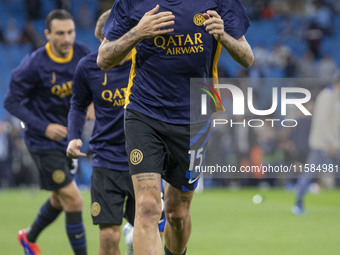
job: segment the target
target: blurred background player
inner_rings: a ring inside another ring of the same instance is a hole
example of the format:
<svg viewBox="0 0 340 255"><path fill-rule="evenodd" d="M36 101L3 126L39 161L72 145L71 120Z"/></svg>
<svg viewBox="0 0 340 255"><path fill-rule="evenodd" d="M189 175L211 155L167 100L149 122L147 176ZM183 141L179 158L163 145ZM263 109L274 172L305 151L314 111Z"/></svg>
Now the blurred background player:
<svg viewBox="0 0 340 255"><path fill-rule="evenodd" d="M219 1L158 1L156 7L154 1L117 0L103 29L105 38L99 49L97 63L103 70L107 70L119 64L133 48L133 59L126 101L125 124L126 145L136 200L136 212L133 245L136 254L163 254L157 226L161 214L160 181L162 176L168 184L165 188L165 214L167 221L164 234L165 242L165 254L185 254L191 231L190 205L199 177L190 171L188 158L192 159L190 166L200 165L199 161L203 156L206 142L209 136L209 120L190 119L190 77L217 77L217 63L222 45L236 61L245 67L250 67L254 61L252 51L244 36L250 23L245 9L241 2L237 0ZM190 140L191 127L195 129L193 139ZM190 126L190 122L199 124ZM201 109L195 109L198 113Z"/></svg>
<svg viewBox="0 0 340 255"><path fill-rule="evenodd" d="M315 102L312 120L312 124L309 139L309 145L310 149L306 163L311 169L314 165L315 169L319 168L326 164L330 172L335 172L335 167L340 163L340 74L335 74L333 85L324 88L317 97ZM296 203L292 210L293 213L297 215L305 215L304 203L304 199L309 187L310 182L315 178L320 175L318 171L303 172L297 183L296 199Z"/></svg>
<svg viewBox="0 0 340 255"><path fill-rule="evenodd" d="M40 188L51 191L51 196L41 208L33 224L28 229L19 230L18 239L26 254L34 255L42 253L36 241L41 231L54 221L61 212L65 210L66 226L66 232L75 255L86 255L86 237L81 215L83 202L82 198L70 172L72 165L72 161L66 157L67 138L67 116L70 104L70 99L72 92L72 81L74 71L79 60L90 52L87 48L75 42L75 25L72 17L67 11L58 9L49 13L46 19L45 35L48 40L47 44L25 57L17 68L13 71L7 96L4 104L6 109L25 123L25 141L30 153L38 168L40 179Z"/></svg>
<svg viewBox="0 0 340 255"><path fill-rule="evenodd" d="M125 148L125 144L123 124L123 111L125 92L128 83L128 79L131 66L131 57L122 61L120 65L104 73L97 65L96 62L98 52L93 52L81 60L78 65L74 75L73 92L71 100L71 108L69 114L69 128L67 155L72 158L76 158L87 155L80 151L82 144L81 136L86 116L86 110L91 103L94 102L95 124L94 129L90 143L90 149L93 154L92 161L93 170L91 184L91 194L92 202L91 211L93 224L99 224L100 234L99 255L113 255L120 254L119 245L121 234L121 225L124 216L132 226L134 222L135 207L134 192L128 166ZM110 12L110 10L101 15L96 24L95 35L101 42L104 38L102 29ZM124 209L124 203L126 199L125 210Z"/></svg>

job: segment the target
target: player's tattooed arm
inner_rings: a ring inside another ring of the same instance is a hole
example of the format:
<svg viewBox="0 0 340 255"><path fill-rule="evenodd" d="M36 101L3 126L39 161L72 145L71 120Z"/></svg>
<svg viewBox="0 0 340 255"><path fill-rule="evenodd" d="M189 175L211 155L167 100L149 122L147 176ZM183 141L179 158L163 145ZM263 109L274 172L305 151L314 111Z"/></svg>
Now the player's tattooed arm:
<svg viewBox="0 0 340 255"><path fill-rule="evenodd" d="M247 68L253 64L254 58L253 53L250 46L244 36L237 40L225 32L224 27L224 22L216 11L209 11L203 15L206 20L204 23L204 25L209 33L214 36L216 40L220 42L223 46L233 58L237 62L243 66Z"/></svg>
<svg viewBox="0 0 340 255"><path fill-rule="evenodd" d="M140 41L136 32L135 29L132 29L124 35L119 39L114 41L110 41L105 38L104 39L100 46L97 59L97 63L100 68L105 71L119 64L129 53L135 46Z"/></svg>
<svg viewBox="0 0 340 255"><path fill-rule="evenodd" d="M224 47L232 57L233 59L244 67L248 68L252 65L254 60L254 56L251 48L243 35L239 40L234 39L234 38L227 34L224 36L227 37L224 41L220 41Z"/></svg>
<svg viewBox="0 0 340 255"><path fill-rule="evenodd" d="M152 38L159 35L168 33L173 31L173 28L168 27L174 24L175 17L170 11L156 13L159 11L159 4L156 7L145 14L142 18L137 25L120 38L114 41L110 41L105 38L101 44L99 50L97 59L97 63L100 68L105 71L119 64L129 53L138 43L144 39Z"/></svg>

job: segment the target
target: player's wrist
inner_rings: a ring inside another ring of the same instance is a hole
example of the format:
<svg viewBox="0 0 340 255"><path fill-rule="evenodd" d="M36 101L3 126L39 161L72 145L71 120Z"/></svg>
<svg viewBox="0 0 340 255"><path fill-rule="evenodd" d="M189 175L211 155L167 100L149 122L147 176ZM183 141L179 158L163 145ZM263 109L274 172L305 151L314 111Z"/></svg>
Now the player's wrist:
<svg viewBox="0 0 340 255"><path fill-rule="evenodd" d="M139 25L141 24L137 24L134 28L132 28L130 32L131 32L132 38L133 41L137 43L136 44L140 42L141 41L146 38L145 34L144 36L142 30L143 30L141 26Z"/></svg>

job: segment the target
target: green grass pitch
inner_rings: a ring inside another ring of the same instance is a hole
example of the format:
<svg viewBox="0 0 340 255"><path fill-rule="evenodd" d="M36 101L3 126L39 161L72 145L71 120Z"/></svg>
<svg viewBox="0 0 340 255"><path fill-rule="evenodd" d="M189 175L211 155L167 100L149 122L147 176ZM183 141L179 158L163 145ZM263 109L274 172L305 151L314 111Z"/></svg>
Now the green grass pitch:
<svg viewBox="0 0 340 255"><path fill-rule="evenodd" d="M262 191L255 189L242 189L234 191L226 189L220 190L206 190L202 193L195 194L192 206L192 215L193 225L191 238L188 247L187 255L304 255L318 255L322 254L337 255L340 251L339 235L340 231L340 190L324 190L318 194L311 194L307 196L306 204L307 214L303 216L293 216L290 210L294 200L294 194L281 189L274 189L266 191ZM9 255L24 254L16 239L17 231L22 228L27 227L33 220L40 205L46 200L48 193L36 190L2 190L0 194L0 254ZM62 214L55 223L45 230L38 240L43 254L50 255L66 255L72 253L64 228L64 215ZM87 190L82 193L84 200L84 207L83 216L87 233L88 249L88 255L97 255L98 245L98 227L92 225L90 214L90 195ZM252 202L252 197L256 194L261 194L264 198L263 203L257 205ZM122 237L121 244L121 252L125 253L124 241Z"/></svg>

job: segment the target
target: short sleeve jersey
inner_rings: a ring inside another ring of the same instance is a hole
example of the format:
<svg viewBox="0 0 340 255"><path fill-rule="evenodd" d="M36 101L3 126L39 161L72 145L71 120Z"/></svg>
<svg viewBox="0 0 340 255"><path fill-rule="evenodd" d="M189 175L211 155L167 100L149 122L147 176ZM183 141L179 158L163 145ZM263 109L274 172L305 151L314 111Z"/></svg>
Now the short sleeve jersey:
<svg viewBox="0 0 340 255"><path fill-rule="evenodd" d="M110 15L103 29L103 33L108 40L112 41L121 37L137 24L144 14L152 9L159 3L161 11L171 11L175 17L174 32L141 41L135 48L133 52L133 59L128 89L128 96L126 100L126 108L135 110L153 118L169 123L178 124L190 124L190 78L210 78L217 77L217 64L221 49L221 45L205 30L203 13L209 10L215 10L224 21L225 31L237 40L246 33L250 24L245 8L239 0L117 0L112 8Z"/></svg>

